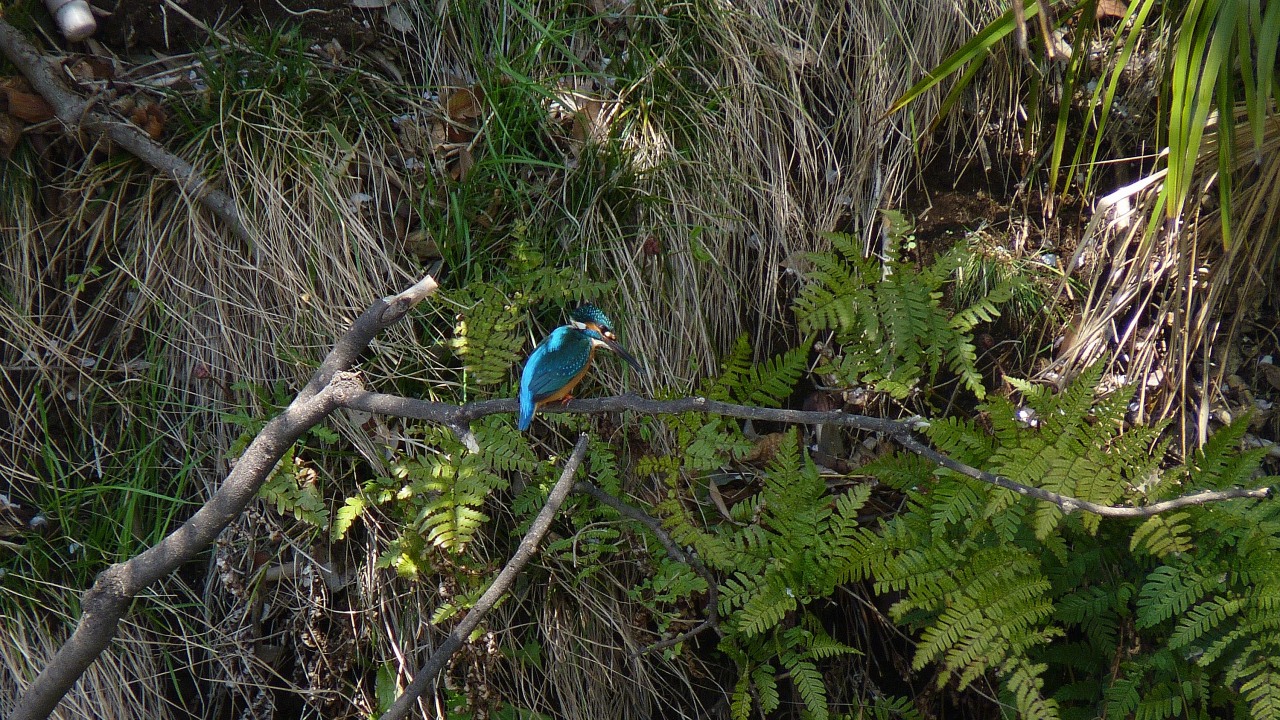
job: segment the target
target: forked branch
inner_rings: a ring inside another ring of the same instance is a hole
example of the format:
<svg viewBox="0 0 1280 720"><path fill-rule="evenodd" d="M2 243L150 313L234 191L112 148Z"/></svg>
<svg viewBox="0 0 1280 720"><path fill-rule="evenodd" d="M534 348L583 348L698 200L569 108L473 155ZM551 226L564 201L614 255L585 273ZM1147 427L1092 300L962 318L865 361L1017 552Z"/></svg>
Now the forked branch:
<svg viewBox="0 0 1280 720"><path fill-rule="evenodd" d="M239 458L221 487L188 521L157 544L128 561L112 565L102 572L82 600L82 615L72 635L22 695L9 720L39 720L47 717L86 669L110 643L126 610L139 592L203 552L256 495L283 454L308 430L362 389L359 378L349 370L377 333L401 319L412 307L437 289L436 281L429 276L405 292L375 302L358 317L321 364L308 385L282 413L268 423Z"/></svg>

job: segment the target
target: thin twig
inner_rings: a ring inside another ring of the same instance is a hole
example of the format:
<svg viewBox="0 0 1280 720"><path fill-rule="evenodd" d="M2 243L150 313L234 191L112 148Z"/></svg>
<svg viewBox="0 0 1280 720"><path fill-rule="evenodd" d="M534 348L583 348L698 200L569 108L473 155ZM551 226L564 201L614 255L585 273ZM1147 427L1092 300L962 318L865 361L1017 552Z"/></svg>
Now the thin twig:
<svg viewBox="0 0 1280 720"><path fill-rule="evenodd" d="M591 414L628 411L652 415L699 412L737 418L795 424L818 424L837 425L886 434L904 448L949 469L975 479L1059 506L1066 513L1084 511L1107 517L1147 517L1178 508L1232 499L1271 497L1271 488L1236 488L1195 493L1143 506L1118 506L1104 505L1021 484L1008 478L983 471L955 460L921 442L914 434L916 427L912 422L849 414L838 411L820 412L750 407L696 397L667 400L654 400L628 394L614 397L579 400L545 406L539 412L553 413ZM348 397L344 406L354 409L442 423L454 427L464 426L476 419L492 414L516 412L515 400L489 400L459 406L375 393L365 391Z"/></svg>
<svg viewBox="0 0 1280 720"><path fill-rule="evenodd" d="M321 364L312 379L287 408L266 425L240 457L219 489L188 521L157 544L124 563L113 564L101 573L82 600L82 615L72 635L22 695L8 720L41 720L49 716L64 695L113 639L122 618L137 594L205 550L228 525L245 510L282 456L306 431L321 422L332 410L345 405L344 398L363 392L358 374L349 372L377 332L402 318L414 304L432 293L437 285L428 277L405 293L374 302L347 330Z"/></svg>
<svg viewBox="0 0 1280 720"><path fill-rule="evenodd" d="M532 522L529 530L512 556L492 584L450 633L444 642L433 651L405 691L382 716L379 720L400 720L406 717L415 703L434 681L449 659L462 645L483 618L510 589L522 569L533 557L560 507L574 487L573 478L585 456L588 445L588 434L582 433L545 505Z"/></svg>
<svg viewBox="0 0 1280 720"><path fill-rule="evenodd" d="M683 551L666 530L662 528L660 521L641 510L628 504L588 482L580 481L574 487L574 492L587 494L626 517L644 525L659 541L673 560L688 565L704 579L708 586L707 619L696 628L677 637L667 639L641 649L635 655L642 655L673 646L707 630L714 629L719 635L718 608L718 584L714 576L696 556Z"/></svg>
<svg viewBox="0 0 1280 720"><path fill-rule="evenodd" d="M23 34L4 21L0 19L0 50L23 74L36 92L48 102L68 133L75 136L83 130L107 138L175 181L183 193L195 198L222 220L237 237L248 245L252 245L252 237L242 221L236 202L229 194L215 188L189 163L170 152L143 132L139 127L105 113L92 110L95 100L86 100L68 90L55 75L49 63L27 40Z"/></svg>
<svg viewBox="0 0 1280 720"><path fill-rule="evenodd" d="M1106 517L1128 518L1147 517L1178 508L1231 499L1246 498L1268 498L1272 492L1270 488L1236 488L1214 491L1203 491L1143 506L1114 506L1104 505L1021 484L1004 477L982 471L955 460L929 447L907 432L893 436L903 447L941 466L975 479L1033 498L1053 503L1069 514L1076 511L1084 511Z"/></svg>
<svg viewBox="0 0 1280 720"><path fill-rule="evenodd" d="M663 650L669 647L673 647L709 630L714 630L720 633L718 624L709 617L694 628L677 636L658 641L635 652L634 656L644 655Z"/></svg>

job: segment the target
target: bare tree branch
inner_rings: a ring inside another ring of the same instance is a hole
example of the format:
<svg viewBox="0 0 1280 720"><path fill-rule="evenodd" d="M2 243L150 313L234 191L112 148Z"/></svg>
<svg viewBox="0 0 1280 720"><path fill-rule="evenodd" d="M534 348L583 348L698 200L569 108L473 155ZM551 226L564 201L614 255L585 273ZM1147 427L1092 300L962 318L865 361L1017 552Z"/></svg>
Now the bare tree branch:
<svg viewBox="0 0 1280 720"><path fill-rule="evenodd" d="M554 517L574 486L573 479L585 456L588 444L588 434L582 433L545 505L532 522L530 528L512 556L494 581L451 632L444 642L434 650L405 691L382 716L380 720L400 720L406 717L414 704L433 682L448 660L462 645L483 618L510 589L518 575L536 552Z"/></svg>
<svg viewBox="0 0 1280 720"><path fill-rule="evenodd" d="M0 18L0 50L22 73L31 85L52 107L57 117L69 134L77 134L82 131L108 138L157 170L176 181L181 191L200 201L225 223L238 238L251 245L251 237L242 220L234 199L226 193L213 187L191 164L175 156L133 124L92 109L93 100L86 100L68 90L57 78L48 60L39 54L22 33Z"/></svg>
<svg viewBox="0 0 1280 720"><path fill-rule="evenodd" d="M903 447L941 466L972 478L1040 500L1053 503L1067 513L1083 511L1107 517L1147 517L1178 508L1237 498L1268 498L1271 494L1271 488L1236 488L1195 493L1143 506L1114 506L1098 504L1015 482L1008 478L983 471L955 460L933 449L914 435L918 423L850 414L839 411L820 412L750 407L696 397L670 400L654 400L632 395L605 398L574 400L566 404L544 406L539 412L586 414L629 411L652 415L700 412L730 417L795 424L815 424L838 425L882 433L892 438ZM518 408L515 400L489 400L459 406L367 392L350 395L344 401L345 406L353 409L443 423L453 427L464 426L475 419L492 414L513 412Z"/></svg>
<svg viewBox="0 0 1280 720"><path fill-rule="evenodd" d="M241 456L220 488L190 519L156 545L124 563L114 564L101 573L82 601L82 615L73 634L22 695L9 720L39 720L48 716L84 671L110 643L125 612L138 593L206 549L255 496L284 452L306 431L323 420L333 410L346 404L344 400L363 391L359 377L349 371L376 333L401 319L411 307L437 289L434 279L428 277L403 293L376 301L352 325L321 364L313 378L286 409L267 424Z"/></svg>
<svg viewBox="0 0 1280 720"><path fill-rule="evenodd" d="M1254 488L1234 488L1216 491L1203 491L1142 506L1108 506L1017 483L1008 478L982 471L955 460L931 448L908 433L894 435L896 441L905 448L941 466L967 476L1023 495L1055 504L1066 514L1083 511L1106 517L1126 518L1147 517L1178 508L1231 499L1246 498L1268 498L1271 494L1270 487Z"/></svg>

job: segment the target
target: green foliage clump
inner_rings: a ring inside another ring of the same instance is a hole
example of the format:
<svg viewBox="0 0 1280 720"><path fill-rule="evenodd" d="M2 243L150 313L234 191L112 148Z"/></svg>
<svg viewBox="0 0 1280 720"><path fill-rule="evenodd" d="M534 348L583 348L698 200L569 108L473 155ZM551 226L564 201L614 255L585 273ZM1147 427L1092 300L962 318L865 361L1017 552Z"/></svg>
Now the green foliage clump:
<svg viewBox="0 0 1280 720"><path fill-rule="evenodd" d="M794 432L788 434L758 479L760 492L732 507L728 521L707 526L689 507L683 493L685 485L717 482L704 474L747 454L752 447L735 422L720 417L691 413L670 420L682 456L642 459L637 470L660 477L668 485L668 498L656 508L672 537L680 546L692 547L707 570L723 578L718 587L720 626L725 633L718 648L737 664L739 677L732 698L732 717L747 718L754 710L768 714L780 708L779 674L785 672L810 717L828 718L828 689L819 663L837 656L858 652L831 637L809 604L830 594L851 576L857 513L871 494L868 485L832 498L816 466L802 449ZM784 401L805 369L806 353L794 350L754 366L749 362L751 347L740 337L720 376L702 388L707 398L777 407ZM687 568L669 561L658 564L658 573L642 588L654 604L672 603L706 591L705 581Z"/></svg>
<svg viewBox="0 0 1280 720"><path fill-rule="evenodd" d="M1001 282L955 313L943 307L944 290L969 252L959 245L920 269L907 259L903 244L911 227L899 212L886 212L887 231L883 257L864 258L854 236L832 233L833 252L808 255L814 266L809 283L794 303L801 329L809 333L832 331L839 352L818 369L850 385L867 383L900 399L909 395L921 381L932 380L944 366L957 375L966 389L981 399L986 396L972 332L980 322L989 322L1000 314L999 306L1012 298L1012 285Z"/></svg>
<svg viewBox="0 0 1280 720"><path fill-rule="evenodd" d="M485 574L465 570L470 565L481 565L486 561L471 550L491 517L484 509L495 493L509 487L509 474L537 475L543 468L508 420L494 415L472 426L480 451L472 452L447 429L432 427L422 429L422 446L431 449L407 455L394 465L390 474L365 483L360 493L347 498L334 514L331 533L334 540L343 540L374 507L396 520L399 534L379 558L378 566L395 569L399 575L412 579L434 571L447 572L453 583L460 586L453 600L437 610L439 621L464 608L480 594Z"/></svg>
<svg viewBox="0 0 1280 720"><path fill-rule="evenodd" d="M961 689L989 673L1001 679L1004 700L1028 718L1091 717L1272 717L1278 676L1273 659L1280 635L1273 613L1279 575L1272 560L1280 537L1280 513L1268 502L1246 501L1197 506L1144 520L1101 520L1097 515L1064 515L1058 508L929 464L912 455L898 455L863 468L907 495L905 510L886 520L876 536L859 536L870 550L860 568L880 592L898 594L890 615L920 632L914 667L938 666L940 683L954 680ZM1237 450L1244 423L1222 430L1189 464L1160 472L1159 428L1121 430L1127 395L1094 398L1100 372L1096 366L1060 395L1017 380L1025 406L995 397L983 409L984 423L955 420L934 423L927 432L937 447L960 461L1029 485L1100 503L1155 501L1189 491L1251 483L1262 455Z"/></svg>

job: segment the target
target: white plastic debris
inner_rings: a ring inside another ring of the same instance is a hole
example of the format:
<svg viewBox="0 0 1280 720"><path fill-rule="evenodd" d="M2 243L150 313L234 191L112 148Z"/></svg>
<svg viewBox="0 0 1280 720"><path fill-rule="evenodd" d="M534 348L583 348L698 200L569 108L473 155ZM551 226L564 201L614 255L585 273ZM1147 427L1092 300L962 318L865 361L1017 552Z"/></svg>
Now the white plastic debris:
<svg viewBox="0 0 1280 720"><path fill-rule="evenodd" d="M95 33L97 28L96 21L86 0L45 0L46 6L53 16L60 31L69 41L82 41Z"/></svg>

